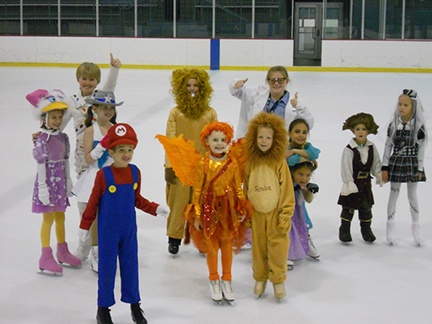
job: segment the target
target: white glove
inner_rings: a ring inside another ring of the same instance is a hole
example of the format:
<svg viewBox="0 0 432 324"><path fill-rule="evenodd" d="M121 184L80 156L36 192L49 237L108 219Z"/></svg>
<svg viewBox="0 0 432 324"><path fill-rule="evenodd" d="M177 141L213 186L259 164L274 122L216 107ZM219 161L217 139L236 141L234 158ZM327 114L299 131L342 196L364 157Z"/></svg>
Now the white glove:
<svg viewBox="0 0 432 324"><path fill-rule="evenodd" d="M91 156L93 160L97 160L102 156L106 149L99 143L98 143L94 149L90 152L90 156Z"/></svg>
<svg viewBox="0 0 432 324"><path fill-rule="evenodd" d="M80 228L78 230L78 235L80 242L84 243L88 241L90 237L90 235L89 230L85 230Z"/></svg>
<svg viewBox="0 0 432 324"><path fill-rule="evenodd" d="M50 196L48 187L46 183L44 182L38 184L38 198L43 205L50 205Z"/></svg>
<svg viewBox="0 0 432 324"><path fill-rule="evenodd" d="M156 210L156 212L157 216L161 216L165 218L167 218L170 212L170 210L168 206L163 205L159 205Z"/></svg>
<svg viewBox="0 0 432 324"><path fill-rule="evenodd" d="M38 191L38 198L43 205L50 205L50 199L49 190L46 181L46 170L45 163L38 163L37 167L37 171Z"/></svg>

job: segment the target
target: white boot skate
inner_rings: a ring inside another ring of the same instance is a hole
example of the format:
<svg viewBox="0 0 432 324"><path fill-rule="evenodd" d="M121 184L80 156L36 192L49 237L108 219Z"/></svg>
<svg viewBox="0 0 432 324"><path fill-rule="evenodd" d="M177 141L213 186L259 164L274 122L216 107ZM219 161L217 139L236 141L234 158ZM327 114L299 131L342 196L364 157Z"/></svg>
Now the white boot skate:
<svg viewBox="0 0 432 324"><path fill-rule="evenodd" d="M320 255L315 246L310 235L308 235L308 241L309 247L308 256L318 261L319 261L319 259Z"/></svg>
<svg viewBox="0 0 432 324"><path fill-rule="evenodd" d="M231 281L222 280L220 283L220 284L222 291L223 298L232 306L235 298L232 287L231 282Z"/></svg>
<svg viewBox="0 0 432 324"><path fill-rule="evenodd" d="M94 272L98 273L98 246L92 246L91 248L90 259L91 267Z"/></svg>
<svg viewBox="0 0 432 324"><path fill-rule="evenodd" d="M292 260L288 259L287 262L287 270L289 271L294 269L294 262Z"/></svg>
<svg viewBox="0 0 432 324"><path fill-rule="evenodd" d="M77 249L74 253L74 256L81 260L81 262L82 262L88 258L90 253L91 247L91 240L90 235L87 240L84 242L83 243L80 239L79 241L79 245Z"/></svg>
<svg viewBox="0 0 432 324"><path fill-rule="evenodd" d="M221 303L222 297L222 293L219 280L213 280L209 282L209 284L211 296L212 299L219 304Z"/></svg>
<svg viewBox="0 0 432 324"><path fill-rule="evenodd" d="M421 246L421 244L423 241L423 237L420 229L420 225L419 222L413 222L412 225L412 232L414 239L415 243L419 246Z"/></svg>
<svg viewBox="0 0 432 324"><path fill-rule="evenodd" d="M391 244L389 245L393 245L394 241L395 241L396 231L395 225L394 221L387 221L387 227L386 236L386 240Z"/></svg>

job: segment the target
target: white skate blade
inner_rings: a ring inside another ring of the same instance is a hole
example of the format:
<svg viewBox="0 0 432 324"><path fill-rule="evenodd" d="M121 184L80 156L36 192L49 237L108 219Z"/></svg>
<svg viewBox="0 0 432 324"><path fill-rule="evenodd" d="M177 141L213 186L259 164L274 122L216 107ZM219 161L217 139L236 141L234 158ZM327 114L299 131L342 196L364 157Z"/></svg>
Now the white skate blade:
<svg viewBox="0 0 432 324"><path fill-rule="evenodd" d="M52 272L44 269L40 269L37 273L37 274L49 276L55 277L56 276L63 276L63 273L61 272Z"/></svg>
<svg viewBox="0 0 432 324"><path fill-rule="evenodd" d="M234 304L234 300L225 299L224 297L224 301L231 306L235 305Z"/></svg>
<svg viewBox="0 0 432 324"><path fill-rule="evenodd" d="M59 265L60 263L63 267L68 268L75 269L79 269L83 266L81 265L72 265L65 262L61 263L63 262L59 262Z"/></svg>
<svg viewBox="0 0 432 324"><path fill-rule="evenodd" d="M321 255L317 256L308 255L309 257L317 261L320 261L320 256Z"/></svg>

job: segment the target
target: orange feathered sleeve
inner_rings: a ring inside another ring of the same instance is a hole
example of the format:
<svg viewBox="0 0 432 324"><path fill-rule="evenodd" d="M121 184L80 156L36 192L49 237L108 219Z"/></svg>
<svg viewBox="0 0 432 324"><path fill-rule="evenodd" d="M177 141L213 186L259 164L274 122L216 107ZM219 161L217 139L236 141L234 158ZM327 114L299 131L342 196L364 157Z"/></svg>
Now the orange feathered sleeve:
<svg viewBox="0 0 432 324"><path fill-rule="evenodd" d="M241 179L243 179L244 169L246 162L247 157L246 156L246 152L244 146L245 146L243 138L239 138L231 144L229 150L230 156L236 160L237 162L240 173Z"/></svg>
<svg viewBox="0 0 432 324"><path fill-rule="evenodd" d="M163 135L159 134L155 136L163 146L167 156L177 177L182 181L180 182L193 187L196 174L197 167L202 157L200 153L196 150L193 142L189 140L184 139L182 133L177 137L170 138Z"/></svg>

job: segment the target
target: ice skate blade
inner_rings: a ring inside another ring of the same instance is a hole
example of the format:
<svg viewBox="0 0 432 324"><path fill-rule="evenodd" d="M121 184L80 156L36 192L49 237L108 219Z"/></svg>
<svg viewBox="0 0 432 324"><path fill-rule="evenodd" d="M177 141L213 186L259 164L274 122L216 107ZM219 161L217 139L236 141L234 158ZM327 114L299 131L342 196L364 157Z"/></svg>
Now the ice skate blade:
<svg viewBox="0 0 432 324"><path fill-rule="evenodd" d="M44 269L40 269L37 273L37 274L49 276L55 277L58 276L63 276L63 273L61 272L52 272Z"/></svg>
<svg viewBox="0 0 432 324"><path fill-rule="evenodd" d="M340 241L341 245L347 246L351 245L351 242L353 241Z"/></svg>
<svg viewBox="0 0 432 324"><path fill-rule="evenodd" d="M58 263L61 264L63 267L73 269L79 269L83 266L81 265L71 265L67 263L61 262Z"/></svg>
<svg viewBox="0 0 432 324"><path fill-rule="evenodd" d="M223 300L227 303L232 306L234 303L234 299L229 299L225 298L225 296L223 293Z"/></svg>
<svg viewBox="0 0 432 324"><path fill-rule="evenodd" d="M217 300L213 299L213 303L214 301L218 306L222 305L222 300Z"/></svg>
<svg viewBox="0 0 432 324"><path fill-rule="evenodd" d="M320 261L320 256L314 256L308 255L310 258L316 261Z"/></svg>

